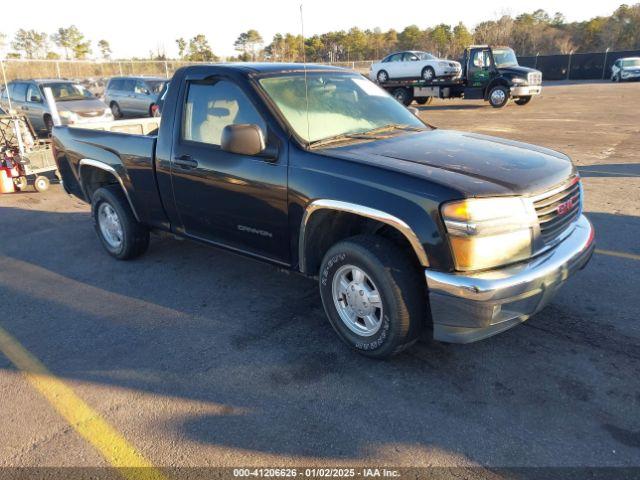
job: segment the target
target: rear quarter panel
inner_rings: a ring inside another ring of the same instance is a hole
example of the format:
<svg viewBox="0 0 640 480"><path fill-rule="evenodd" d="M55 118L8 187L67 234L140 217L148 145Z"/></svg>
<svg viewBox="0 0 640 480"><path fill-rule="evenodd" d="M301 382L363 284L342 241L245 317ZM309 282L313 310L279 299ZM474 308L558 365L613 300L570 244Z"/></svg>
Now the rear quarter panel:
<svg viewBox="0 0 640 480"><path fill-rule="evenodd" d="M101 162L113 168L120 177L142 223L161 228L169 228L155 181L154 160L156 140L155 136L129 134L79 128L54 127L53 138L56 160L67 191L87 201L81 187L80 164L81 159L89 159Z"/></svg>

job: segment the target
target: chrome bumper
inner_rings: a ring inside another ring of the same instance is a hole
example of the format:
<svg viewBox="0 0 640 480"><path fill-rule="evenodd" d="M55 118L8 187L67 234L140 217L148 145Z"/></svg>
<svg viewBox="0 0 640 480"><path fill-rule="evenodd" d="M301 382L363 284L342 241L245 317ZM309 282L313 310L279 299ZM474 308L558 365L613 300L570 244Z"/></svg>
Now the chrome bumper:
<svg viewBox="0 0 640 480"><path fill-rule="evenodd" d="M474 274L467 275L425 270L434 332L434 339L453 343L468 343L483 339L506 330L526 320L545 306L568 277L587 264L595 248L593 227L586 217L581 216L575 224L573 232L557 246L526 263Z"/></svg>
<svg viewBox="0 0 640 480"><path fill-rule="evenodd" d="M529 96L541 94L542 87L539 85L534 86L521 86L511 87L510 92L511 90L511 96L514 97L525 96Z"/></svg>

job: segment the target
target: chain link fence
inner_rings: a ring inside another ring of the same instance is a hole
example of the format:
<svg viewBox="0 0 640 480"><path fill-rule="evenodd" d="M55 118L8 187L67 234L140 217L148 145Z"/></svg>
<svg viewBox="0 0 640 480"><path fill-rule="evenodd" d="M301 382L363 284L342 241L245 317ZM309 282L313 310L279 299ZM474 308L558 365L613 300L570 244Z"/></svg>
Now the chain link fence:
<svg viewBox="0 0 640 480"><path fill-rule="evenodd" d="M6 59L4 63L7 81L18 79L41 78L57 78L76 79L99 78L126 75L149 75L170 78L177 69L183 66L200 63L174 60L161 61L74 61ZM364 74L368 73L372 61L356 61L352 62L336 62L331 64L352 69Z"/></svg>

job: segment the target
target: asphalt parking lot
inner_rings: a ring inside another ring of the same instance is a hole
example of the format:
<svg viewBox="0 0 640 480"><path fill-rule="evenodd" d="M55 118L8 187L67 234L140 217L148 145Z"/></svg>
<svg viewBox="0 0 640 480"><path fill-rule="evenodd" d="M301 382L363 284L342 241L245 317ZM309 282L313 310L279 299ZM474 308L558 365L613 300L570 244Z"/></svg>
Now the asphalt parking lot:
<svg viewBox="0 0 640 480"><path fill-rule="evenodd" d="M24 361L17 365L0 352L0 466L107 466L111 463L94 431L83 427L99 418L112 427L126 446L159 468L182 466L290 466L327 465L454 466L487 468L541 466L640 466L640 121L640 84L593 83L545 85L543 96L523 107L512 104L500 111L476 101L438 101L421 108L421 117L440 127L474 131L539 144L565 152L574 159L584 180L587 214L595 226L599 249L586 269L578 274L546 309L526 323L496 337L471 345L448 345L425 341L388 362L372 361L349 351L337 338L324 316L315 282L232 254L169 238L153 238L149 253L134 262L116 262L103 252L92 228L88 207L55 186L46 194L28 193L0 196L0 351L10 349ZM61 415L61 401L46 393L52 381L70 388L74 404L91 409L87 416ZM38 359L47 370L32 371Z"/></svg>

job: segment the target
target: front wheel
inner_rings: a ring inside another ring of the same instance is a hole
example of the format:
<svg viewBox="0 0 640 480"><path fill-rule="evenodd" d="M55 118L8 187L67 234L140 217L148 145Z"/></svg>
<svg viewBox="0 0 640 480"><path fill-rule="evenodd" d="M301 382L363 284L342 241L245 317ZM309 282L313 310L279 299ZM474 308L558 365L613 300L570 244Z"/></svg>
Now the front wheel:
<svg viewBox="0 0 640 480"><path fill-rule="evenodd" d="M390 240L376 235L360 235L337 243L326 253L321 266L319 284L324 309L333 328L344 342L359 353L373 358L387 358L403 350L414 343L420 335L427 309L424 283L421 279L417 266L406 253Z"/></svg>
<svg viewBox="0 0 640 480"><path fill-rule="evenodd" d="M122 118L123 115L118 103L113 101L110 105L110 106L114 119L118 119Z"/></svg>
<svg viewBox="0 0 640 480"><path fill-rule="evenodd" d="M501 108L505 106L509 100L510 92L506 87L501 85L498 85L493 87L489 93L488 100L492 107L497 108Z"/></svg>
<svg viewBox="0 0 640 480"><path fill-rule="evenodd" d="M125 260L137 257L147 250L149 243L149 230L137 221L122 190L119 185L111 185L97 189L92 196L92 214L94 221L94 226L97 234L107 252L114 257L121 260Z"/></svg>
<svg viewBox="0 0 640 480"><path fill-rule="evenodd" d="M388 81L389 79L388 73L384 70L382 70L378 72L377 77L378 83L384 83Z"/></svg>
<svg viewBox="0 0 640 480"><path fill-rule="evenodd" d="M50 179L45 176L37 176L34 181L34 187L37 192L41 193L48 190L50 185Z"/></svg>
<svg viewBox="0 0 640 480"><path fill-rule="evenodd" d="M421 75L422 80L429 82L435 79L435 71L433 67L427 66L422 70Z"/></svg>
<svg viewBox="0 0 640 480"><path fill-rule="evenodd" d="M23 191L27 189L28 183L26 176L19 176L21 177L14 178L14 184L16 188L20 191Z"/></svg>
<svg viewBox="0 0 640 480"><path fill-rule="evenodd" d="M514 103L521 106L524 105L528 104L531 101L532 97L533 96L522 96L524 97L519 97L514 100Z"/></svg>

